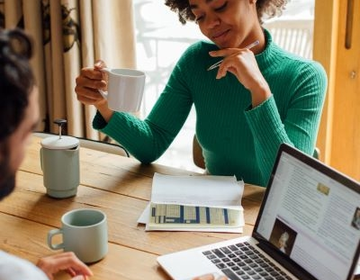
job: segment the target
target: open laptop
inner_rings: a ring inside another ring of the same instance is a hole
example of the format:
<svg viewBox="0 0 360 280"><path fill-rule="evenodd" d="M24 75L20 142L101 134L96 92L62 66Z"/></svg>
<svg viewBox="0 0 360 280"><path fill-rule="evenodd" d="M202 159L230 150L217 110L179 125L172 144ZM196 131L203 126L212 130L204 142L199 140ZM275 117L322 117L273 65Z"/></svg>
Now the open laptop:
<svg viewBox="0 0 360 280"><path fill-rule="evenodd" d="M286 144L281 144L256 222L252 236L237 238L213 244L160 256L157 260L163 269L175 280L185 280L208 273L213 273L217 275L227 275L230 280L247 279L302 279L339 280L352 279L359 258L360 248L360 183L327 166L315 159Z"/></svg>

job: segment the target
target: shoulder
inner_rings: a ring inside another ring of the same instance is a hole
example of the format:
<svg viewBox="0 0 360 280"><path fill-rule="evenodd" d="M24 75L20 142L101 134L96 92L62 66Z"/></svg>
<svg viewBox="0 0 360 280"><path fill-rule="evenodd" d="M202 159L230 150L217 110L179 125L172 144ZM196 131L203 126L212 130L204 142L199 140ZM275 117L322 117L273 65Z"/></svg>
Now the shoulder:
<svg viewBox="0 0 360 280"><path fill-rule="evenodd" d="M273 42L270 33L267 32L267 36L269 41L267 47L270 54L269 56L275 59L276 58L282 66L282 68L290 74L294 74L294 75L302 77L302 75L309 76L316 76L318 78L326 80L327 76L324 68L319 62L309 59L300 56L286 51Z"/></svg>
<svg viewBox="0 0 360 280"><path fill-rule="evenodd" d="M327 75L323 66L319 62L301 57L286 51L281 48L274 43L271 43L260 57L257 57L260 69L269 82L277 84L287 80L288 88L298 89L311 88L315 90L316 92L324 94L327 87Z"/></svg>
<svg viewBox="0 0 360 280"><path fill-rule="evenodd" d="M257 55L257 59L259 64L267 66L265 68L274 68L278 69L285 70L290 74L294 73L298 74L304 72L314 72L318 73L323 76L327 76L323 67L320 63L310 59L304 58L295 54L289 52L283 49L274 42L271 34L268 30L264 29L264 32L266 40L266 48L261 54Z"/></svg>
<svg viewBox="0 0 360 280"><path fill-rule="evenodd" d="M314 60L308 59L298 56L294 54L287 53L286 58L287 62L294 72L296 72L301 75L313 75L321 77L325 79L326 79L326 73L324 67L318 62Z"/></svg>
<svg viewBox="0 0 360 280"><path fill-rule="evenodd" d="M0 251L0 279L5 279L10 280L14 279L41 280L48 280L45 274L37 267L33 264L25 260L9 254L2 251Z"/></svg>
<svg viewBox="0 0 360 280"><path fill-rule="evenodd" d="M304 85L317 84L317 87L324 89L327 87L327 75L325 70L323 66L319 62L312 60L303 58L292 54L288 54L286 59L287 63L287 67L286 71L291 74L295 77L294 79L299 83L303 83Z"/></svg>
<svg viewBox="0 0 360 280"><path fill-rule="evenodd" d="M283 57L284 68L283 69L284 73L284 77L288 80L288 85L289 89L292 89L300 94L313 94L316 96L321 97L325 97L328 82L327 75L323 66L319 62L312 60L300 57L296 55L288 53L285 53Z"/></svg>

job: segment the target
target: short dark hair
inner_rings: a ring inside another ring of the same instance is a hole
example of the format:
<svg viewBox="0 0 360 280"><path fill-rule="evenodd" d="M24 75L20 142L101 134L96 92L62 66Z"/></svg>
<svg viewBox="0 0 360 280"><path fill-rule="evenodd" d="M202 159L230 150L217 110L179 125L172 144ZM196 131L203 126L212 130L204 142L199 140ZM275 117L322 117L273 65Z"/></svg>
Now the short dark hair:
<svg viewBox="0 0 360 280"><path fill-rule="evenodd" d="M23 30L15 28L17 29L0 29L0 141L2 141L9 137L17 128L22 121L25 115L25 111L29 102L29 96L34 87L35 81L33 73L29 61L33 52L31 39Z"/></svg>
<svg viewBox="0 0 360 280"><path fill-rule="evenodd" d="M281 15L285 7L289 0L258 0L256 3L258 18L260 23L262 23L262 19L266 14L268 18ZM180 23L184 24L188 21L194 21L195 17L190 8L189 0L165 0L165 5L169 6L171 10L177 13Z"/></svg>

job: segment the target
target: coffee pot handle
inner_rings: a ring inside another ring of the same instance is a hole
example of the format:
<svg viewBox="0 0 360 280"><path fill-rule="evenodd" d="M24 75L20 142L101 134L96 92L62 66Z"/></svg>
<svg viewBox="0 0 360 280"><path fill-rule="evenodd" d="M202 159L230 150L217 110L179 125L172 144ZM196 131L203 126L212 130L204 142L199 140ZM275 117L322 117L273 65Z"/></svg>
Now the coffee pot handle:
<svg viewBox="0 0 360 280"><path fill-rule="evenodd" d="M59 126L59 137L60 139L62 135L62 131L63 125L67 123L67 120L63 119L55 119L54 122L56 124Z"/></svg>

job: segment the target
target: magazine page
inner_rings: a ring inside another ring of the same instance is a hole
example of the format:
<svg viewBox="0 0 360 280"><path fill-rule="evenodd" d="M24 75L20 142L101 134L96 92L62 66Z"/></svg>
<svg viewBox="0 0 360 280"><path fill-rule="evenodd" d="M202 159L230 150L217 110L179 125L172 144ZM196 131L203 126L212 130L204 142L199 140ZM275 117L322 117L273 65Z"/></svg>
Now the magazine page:
<svg viewBox="0 0 360 280"><path fill-rule="evenodd" d="M223 232L232 232L241 233L245 224L244 220L243 209L241 202L244 186L243 181L237 182L235 177L231 176L213 176L205 175L193 176L189 175L185 176L180 176L164 175L155 173L153 179L151 201L138 221L141 223L146 223L146 230L210 231Z"/></svg>

